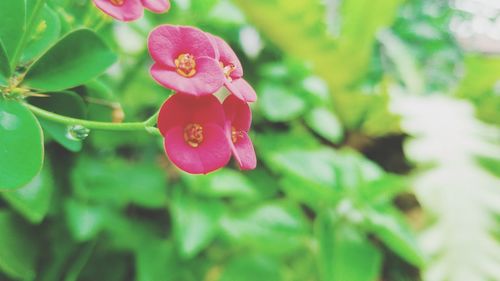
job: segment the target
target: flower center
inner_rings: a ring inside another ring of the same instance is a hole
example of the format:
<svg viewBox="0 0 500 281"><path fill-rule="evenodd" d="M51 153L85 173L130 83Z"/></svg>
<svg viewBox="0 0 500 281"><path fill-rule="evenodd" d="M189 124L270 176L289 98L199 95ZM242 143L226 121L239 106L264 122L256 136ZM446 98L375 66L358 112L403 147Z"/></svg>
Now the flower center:
<svg viewBox="0 0 500 281"><path fill-rule="evenodd" d="M243 138L243 132L241 131L236 130L236 128L232 127L231 128L231 138L233 143L236 143L238 140L239 139Z"/></svg>
<svg viewBox="0 0 500 281"><path fill-rule="evenodd" d="M111 4L113 4L115 6L122 6L124 4L125 0L110 0Z"/></svg>
<svg viewBox="0 0 500 281"><path fill-rule="evenodd" d="M203 127L200 125L195 123L191 123L186 126L184 130L184 138L187 144L189 144L191 147L196 148L202 143L204 138L203 135Z"/></svg>
<svg viewBox="0 0 500 281"><path fill-rule="evenodd" d="M176 69L179 74L185 77L191 77L195 75L196 73L196 63L195 58L193 55L186 53L179 55L177 59L174 60L177 69Z"/></svg>
<svg viewBox="0 0 500 281"><path fill-rule="evenodd" d="M221 61L220 64L222 68L226 78L227 79L230 81L232 81L231 75L232 73L236 68L236 66L235 65L231 63L227 65L224 65Z"/></svg>

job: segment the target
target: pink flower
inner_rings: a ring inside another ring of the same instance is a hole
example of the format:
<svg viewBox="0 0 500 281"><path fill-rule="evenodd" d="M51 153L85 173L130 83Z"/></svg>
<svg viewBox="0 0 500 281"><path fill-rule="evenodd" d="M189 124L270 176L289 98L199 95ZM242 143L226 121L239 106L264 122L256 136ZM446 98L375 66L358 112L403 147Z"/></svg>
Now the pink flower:
<svg viewBox="0 0 500 281"><path fill-rule="evenodd" d="M230 46L221 38L217 36L213 35L208 35L212 37L215 42L220 55L219 61L224 73L225 77L225 85L228 90L237 97L242 100L248 102L253 102L257 100L257 96L254 89L250 86L248 82L242 78L243 76L243 69L241 64L237 56Z"/></svg>
<svg viewBox="0 0 500 281"><path fill-rule="evenodd" d="M150 33L148 45L150 53L155 63L151 69L151 74L155 80L164 86L170 89L187 94L198 96L213 94L223 86L225 80L223 72L218 63L219 58L219 54L215 47L213 42L205 33L198 29L192 27L165 25L161 25Z"/></svg>
<svg viewBox="0 0 500 281"><path fill-rule="evenodd" d="M165 138L164 145L166 153L171 161L179 168L189 173L196 174L205 174L218 169L224 166L229 162L231 155L231 150L226 137L225 126L225 118L223 106L215 96L209 95L198 97L181 93L177 93L168 99L161 108L158 120L158 127L161 133Z"/></svg>
<svg viewBox="0 0 500 281"><path fill-rule="evenodd" d="M127 22L136 20L142 17L144 8L148 9L156 13L162 13L167 12L170 8L170 4L169 0L93 0L95 5L104 12L114 18L118 20Z"/></svg>
<svg viewBox="0 0 500 281"><path fill-rule="evenodd" d="M252 142L248 135L248 132L250 128L252 118L251 111L247 103L239 99L233 95L229 95L224 101L223 106L226 117L226 136L230 144L233 155L242 170L248 170L255 169L256 165L256 156Z"/></svg>

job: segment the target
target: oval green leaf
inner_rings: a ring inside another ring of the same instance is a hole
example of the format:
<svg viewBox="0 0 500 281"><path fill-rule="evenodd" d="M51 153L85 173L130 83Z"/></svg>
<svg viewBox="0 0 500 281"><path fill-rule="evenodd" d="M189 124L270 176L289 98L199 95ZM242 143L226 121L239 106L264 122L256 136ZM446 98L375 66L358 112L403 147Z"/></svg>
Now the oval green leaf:
<svg viewBox="0 0 500 281"><path fill-rule="evenodd" d="M220 202L211 200L201 200L185 194L180 191L174 194L172 198L172 212L174 224L174 236L179 246L180 255L185 258L192 258L210 244L217 235L217 226L223 207Z"/></svg>
<svg viewBox="0 0 500 281"><path fill-rule="evenodd" d="M270 83L265 83L260 87L259 92L261 93L259 105L264 116L269 120L273 122L284 122L292 120L302 114L306 108L306 104L304 100L297 96L288 88L283 85Z"/></svg>
<svg viewBox="0 0 500 281"><path fill-rule="evenodd" d="M0 39L3 43L7 54L11 59L20 42L22 35L23 35L26 23L26 6L25 1L15 0L2 0L0 3Z"/></svg>
<svg viewBox="0 0 500 281"><path fill-rule="evenodd" d="M341 123L335 114L326 108L314 108L310 113L306 115L305 120L308 126L318 134L333 143L337 144L341 142L344 136L343 131L342 125Z"/></svg>
<svg viewBox="0 0 500 281"><path fill-rule="evenodd" d="M8 101L0 98L0 189L13 189L18 188L27 184L37 175L42 166L44 150L43 145L43 137L40 125L32 113L21 104L14 101Z"/></svg>
<svg viewBox="0 0 500 281"><path fill-rule="evenodd" d="M344 223L331 212L327 212L320 215L316 223L316 234L319 244L319 263L324 281L371 281L378 280L381 272L382 260L382 254L361 232L350 225Z"/></svg>
<svg viewBox="0 0 500 281"><path fill-rule="evenodd" d="M5 49L3 44L1 40L0 41L0 76L6 77L10 77L11 72L10 67L9 60Z"/></svg>
<svg viewBox="0 0 500 281"><path fill-rule="evenodd" d="M306 224L301 212L297 207L290 204L283 204L279 202L271 202L254 207L250 210L226 212L220 220L221 229L226 239L236 245L258 249L260 253L266 253L280 255L290 254L300 248L303 242L304 237L307 233Z"/></svg>
<svg viewBox="0 0 500 281"><path fill-rule="evenodd" d="M22 57L22 62L26 62L35 59L45 51L53 44L57 41L61 33L61 23L58 14L46 5L42 11L42 15L39 21L35 26L33 33L27 46L25 50Z"/></svg>
<svg viewBox="0 0 500 281"><path fill-rule="evenodd" d="M3 193L3 197L16 211L30 222L34 224L39 224L45 217L48 213L54 189L53 186L53 181L50 166L46 163L41 173L34 178L31 182L19 189Z"/></svg>
<svg viewBox="0 0 500 281"><path fill-rule="evenodd" d="M110 204L114 206L126 206L130 204L134 204L146 208L163 208L167 203L168 199L165 187L167 183L164 171L160 168L152 163L148 162L131 162L118 159L97 160L87 157L80 157L72 173L71 178L74 189L74 194L80 198L93 202L101 202L105 204Z"/></svg>
<svg viewBox="0 0 500 281"><path fill-rule="evenodd" d="M228 169L224 169L216 173L201 176L197 175L183 175L183 179L193 192L203 196L217 198L229 198L254 199L257 195L256 190L250 181L242 174L233 170Z"/></svg>
<svg viewBox="0 0 500 281"><path fill-rule="evenodd" d="M423 266L425 262L424 258L421 253L416 240L412 233L410 226L407 223L393 207L385 207L374 209L367 213L368 222L368 229L374 234L389 248L412 265L419 267Z"/></svg>
<svg viewBox="0 0 500 281"><path fill-rule="evenodd" d="M116 57L99 36L89 29L79 29L68 34L59 41L31 66L26 75L25 80L25 86L45 91L58 91L74 87L83 84L100 75L116 61Z"/></svg>
<svg viewBox="0 0 500 281"><path fill-rule="evenodd" d="M65 217L68 228L74 239L78 241L88 241L95 237L101 230L103 226L105 215L104 209L98 206L91 205L72 199L65 201Z"/></svg>

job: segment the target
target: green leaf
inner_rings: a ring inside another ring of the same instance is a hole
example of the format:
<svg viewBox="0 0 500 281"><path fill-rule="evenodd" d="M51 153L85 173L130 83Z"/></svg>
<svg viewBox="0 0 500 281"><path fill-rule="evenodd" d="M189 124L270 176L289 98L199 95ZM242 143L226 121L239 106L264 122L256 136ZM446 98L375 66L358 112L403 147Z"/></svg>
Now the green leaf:
<svg viewBox="0 0 500 281"><path fill-rule="evenodd" d="M8 85L7 79L0 73L0 86L2 86L7 87Z"/></svg>
<svg viewBox="0 0 500 281"><path fill-rule="evenodd" d="M180 255L186 258L191 258L195 256L207 246L214 239L218 229L218 222L223 208L222 204L217 201L204 200L200 200L179 191L175 193L172 199L172 207L174 226L174 232L175 238L180 248Z"/></svg>
<svg viewBox="0 0 500 281"><path fill-rule="evenodd" d="M118 102L118 98L113 91L108 85L108 84L104 82L99 79L95 79L85 84L85 91L84 91L87 96L94 99L99 99L104 100L108 102Z"/></svg>
<svg viewBox="0 0 500 281"><path fill-rule="evenodd" d="M78 241L88 241L95 237L102 228L105 220L106 213L104 209L98 206L95 206L77 201L73 199L65 201L65 216L67 225L74 239Z"/></svg>
<svg viewBox="0 0 500 281"><path fill-rule="evenodd" d="M47 162L46 162L43 169L40 174L33 179L30 183L23 187L14 191L6 192L2 194L4 198L11 206L32 223L37 224L41 222L48 213L53 193L53 184L51 169Z"/></svg>
<svg viewBox="0 0 500 281"><path fill-rule="evenodd" d="M338 177L333 160L337 157L337 153L333 150L329 149L316 149L312 150L294 149L290 149L283 152L278 152L272 153L270 164L275 170L284 175L281 183L285 192L288 196L306 204L311 207L316 208L326 204L331 204L338 196Z"/></svg>
<svg viewBox="0 0 500 281"><path fill-rule="evenodd" d="M44 152L42 131L38 122L31 112L21 104L17 102L5 100L0 97L0 172L0 189L13 189L18 188L27 184L37 175L42 166Z"/></svg>
<svg viewBox="0 0 500 281"><path fill-rule="evenodd" d="M238 256L230 259L227 265L223 269L219 281L246 281L265 280L269 281L274 280L283 280L280 273L280 264L274 259L268 256L254 254Z"/></svg>
<svg viewBox="0 0 500 281"><path fill-rule="evenodd" d="M92 31L87 29L80 29L70 33L64 37L43 55L29 68L25 78L25 83L28 87L45 91L58 91L77 86L83 84L100 75L116 61L116 57L99 36Z"/></svg>
<svg viewBox="0 0 500 281"><path fill-rule="evenodd" d="M24 225L22 221L18 219L11 213L7 211L0 211L0 269L9 276L15 279L28 280L34 280L36 272L36 258L38 253L34 238L30 234L33 230Z"/></svg>
<svg viewBox="0 0 500 281"><path fill-rule="evenodd" d="M299 176L291 174L288 174L280 180L280 186L283 190L287 197L291 199L302 203L314 209L321 208L326 205L329 205L333 203L337 200L339 193L335 192L331 186L319 185Z"/></svg>
<svg viewBox="0 0 500 281"><path fill-rule="evenodd" d="M338 143L342 140L344 136L342 126L336 115L326 108L315 108L306 116L305 121L316 133L325 138L333 143Z"/></svg>
<svg viewBox="0 0 500 281"><path fill-rule="evenodd" d="M332 95L336 113L348 129L360 129L368 134L377 136L386 134L399 132L398 119L387 110L388 104L387 100L378 95L363 93L354 97L351 93L367 73L369 69L375 44L377 32L383 27L390 26L396 15L401 0L364 0L340 1L331 4L334 15L328 18L320 15L328 15L331 11L326 11L326 5L320 1L314 0L295 1L292 3L288 0L258 0L252 1L234 0L244 11L250 20L275 44L288 54L303 59L312 63L312 67L316 74L326 81ZM285 114L288 106L271 102L267 108ZM290 102L292 113L300 112L298 101ZM259 104L264 108L263 103L266 97L263 91ZM376 108L368 110L367 106L376 103ZM269 100L278 100L272 96ZM277 92L278 98L283 93ZM368 112L370 116L363 115ZM363 124L366 119L368 124ZM365 23L360 26L359 22ZM269 120L274 121L271 116ZM288 119L292 117L285 115Z"/></svg>
<svg viewBox="0 0 500 281"><path fill-rule="evenodd" d="M334 159L337 172L340 176L339 177L338 186L343 190L351 190L356 192L356 194L362 194L362 188L364 185L378 180L385 175L385 171L376 164L354 150L348 149L343 149Z"/></svg>
<svg viewBox="0 0 500 281"><path fill-rule="evenodd" d="M56 247L46 247L44 253L45 258L49 256L51 257L42 259L38 265L39 270L37 272L37 281L47 281L60 280L62 273L66 271L68 267L67 261L72 258L73 253L77 247L75 242L66 231L62 231L64 226L63 224L59 223L56 225L52 226L54 231L51 234L52 241L56 241Z"/></svg>
<svg viewBox="0 0 500 281"><path fill-rule="evenodd" d="M407 180L403 177L395 175L390 174L386 174L379 179L369 182L363 185L361 191L365 200L373 204L374 202L387 203L392 202L393 199L399 194L410 189Z"/></svg>
<svg viewBox="0 0 500 281"><path fill-rule="evenodd" d="M25 1L15 0L2 0L0 3L0 39L3 43L7 54L10 59L13 55L20 42L22 36L25 30L26 22L26 6Z"/></svg>
<svg viewBox="0 0 500 281"><path fill-rule="evenodd" d="M485 156L477 156L476 159L481 166L487 171L499 178L500 178L500 159L498 158L491 157Z"/></svg>
<svg viewBox="0 0 500 281"><path fill-rule="evenodd" d="M336 156L335 150L325 149L311 151L303 150L291 150L284 152L274 154L272 158L275 168L286 174L291 174L299 177L318 185L330 187L333 189L337 181L335 170L333 164L333 160Z"/></svg>
<svg viewBox="0 0 500 281"><path fill-rule="evenodd" d="M486 93L491 91L494 87L496 83L500 78L500 57L495 56L468 55L465 59L465 76L457 89L457 94L459 97L473 99L479 98Z"/></svg>
<svg viewBox="0 0 500 281"><path fill-rule="evenodd" d="M82 271L89 261L94 251L95 246L97 242L94 240L84 245L78 252L76 258L67 269L64 277L64 281L78 281Z"/></svg>
<svg viewBox="0 0 500 281"><path fill-rule="evenodd" d="M383 207L385 208L372 209L367 215L369 230L372 232L386 244L390 249L410 263L418 267L422 266L424 264L424 260L409 226L397 211L391 207Z"/></svg>
<svg viewBox="0 0 500 281"><path fill-rule="evenodd" d="M23 54L22 59L23 62L29 61L34 59L48 49L51 45L55 43L59 37L61 33L61 23L58 14L52 10L49 6L46 5L43 10L41 18L39 22L36 26L34 31Z"/></svg>
<svg viewBox="0 0 500 281"><path fill-rule="evenodd" d="M232 197L250 199L255 198L257 194L251 182L239 172L228 169L223 169L223 170L207 175L200 176L194 175L184 175L183 178L191 189L198 194L209 197L213 197L217 198L222 197Z"/></svg>
<svg viewBox="0 0 500 281"><path fill-rule="evenodd" d="M154 240L150 241L146 241L136 252L135 257L136 281L155 281L153 280L172 281L178 280L177 273L178 270L176 262L176 254L171 244L164 240Z"/></svg>
<svg viewBox="0 0 500 281"><path fill-rule="evenodd" d="M6 77L10 77L11 73L9 58L8 57L5 49L0 39L0 76Z"/></svg>
<svg viewBox="0 0 500 281"><path fill-rule="evenodd" d="M350 226L344 224L335 218L333 214L328 213L321 214L317 221L316 229L316 233L319 244L320 254L320 266L323 281L371 281L378 280L381 270L382 256L378 249L374 247L366 237Z"/></svg>
<svg viewBox="0 0 500 281"><path fill-rule="evenodd" d="M190 4L190 8L195 15L200 16L204 14L209 13L212 9L219 1L217 0L192 0Z"/></svg>
<svg viewBox="0 0 500 281"><path fill-rule="evenodd" d="M76 194L83 198L120 207L124 207L131 203L148 208L161 208L166 206L167 200L166 187L167 185L165 172L159 167L153 163L141 162L129 162L119 159L95 159L82 157L75 168L71 178L74 186L74 190Z"/></svg>
<svg viewBox="0 0 500 281"><path fill-rule="evenodd" d="M306 232L303 218L299 209L294 206L286 206L282 204L273 203L259 206L251 210L226 214L221 221L221 226L229 240L239 246L246 245L255 248L260 251L279 254L293 251L302 245Z"/></svg>
<svg viewBox="0 0 500 281"><path fill-rule="evenodd" d="M320 141L312 135L307 133L307 129L301 126L302 127L295 127L295 130L283 132L280 132L273 129L255 135L255 143L263 161L268 162L272 162L273 153L285 152L289 150L300 150L315 149L320 147Z"/></svg>
<svg viewBox="0 0 500 281"><path fill-rule="evenodd" d="M85 105L83 99L78 95L73 92L67 91L66 92L46 93L50 97L33 97L29 99L30 103L46 110L52 112L65 116L76 118L85 119ZM40 122L44 130L50 134L55 140L70 151L77 152L81 150L82 146L82 141L71 136L68 132L68 126L49 120L41 119Z"/></svg>
<svg viewBox="0 0 500 281"><path fill-rule="evenodd" d="M335 110L345 127L351 130L360 131L371 136L379 136L391 133L400 133L400 129L399 122L400 118L393 113L389 111L388 107L390 100L386 87L380 92L365 93L360 91L350 91L339 94L335 97Z"/></svg>
<svg viewBox="0 0 500 281"><path fill-rule="evenodd" d="M288 121L297 117L305 110L306 106L305 101L291 93L290 90L281 85L269 83L264 83L261 87L259 91L261 94L260 99L258 104L265 117L271 121L276 122Z"/></svg>
<svg viewBox="0 0 500 281"><path fill-rule="evenodd" d="M325 4L315 0L294 1L284 0L256 0L252 1L236 0L235 2L241 7L252 22L274 43L291 55L311 61L316 72L327 81L334 95L340 90L344 89L364 76L368 69L377 31L382 27L390 25L396 15L400 0L369 0L341 1L338 17L342 22L340 29L340 36L335 37L329 29L327 23L331 18L326 19L320 15L327 15ZM365 23L360 25L359 21Z"/></svg>
<svg viewBox="0 0 500 281"><path fill-rule="evenodd" d="M470 55L465 58L465 76L457 89L457 96L468 100L474 103L477 109L477 115L482 120L496 125L500 125L500 112L498 109L500 106L500 97L495 89L497 81L500 79L500 57L496 56L490 56Z"/></svg>
<svg viewBox="0 0 500 281"><path fill-rule="evenodd" d="M154 240L163 239L164 237L164 224L157 224L158 221L154 219L150 220L143 216L132 214L133 216L125 211L119 210L115 208L109 208L106 215L105 222L103 226L103 234L110 237L109 244L111 248L121 251L129 251L136 252L138 251L147 244ZM128 210L141 210L137 208L132 208ZM160 210L160 212L164 212L164 210Z"/></svg>

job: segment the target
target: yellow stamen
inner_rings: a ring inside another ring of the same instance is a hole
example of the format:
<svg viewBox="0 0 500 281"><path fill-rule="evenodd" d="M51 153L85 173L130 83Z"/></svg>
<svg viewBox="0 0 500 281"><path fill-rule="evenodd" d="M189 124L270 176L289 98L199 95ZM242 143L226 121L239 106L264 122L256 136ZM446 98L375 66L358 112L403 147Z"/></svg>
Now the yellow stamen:
<svg viewBox="0 0 500 281"><path fill-rule="evenodd" d="M236 130L233 126L231 129L231 138L233 143L235 143L239 140L237 139L243 138L243 132L241 131Z"/></svg>
<svg viewBox="0 0 500 281"><path fill-rule="evenodd" d="M188 78L194 76L196 73L196 63L195 58L193 55L186 53L179 55L177 59L175 59L176 71L181 75Z"/></svg>
<svg viewBox="0 0 500 281"><path fill-rule="evenodd" d="M184 138L187 144L194 148L196 148L202 143L204 139L203 132L203 127L200 125L195 123L191 123L186 126L184 130Z"/></svg>
<svg viewBox="0 0 500 281"><path fill-rule="evenodd" d="M124 4L125 0L110 0L111 4L113 4L115 6L122 6Z"/></svg>

